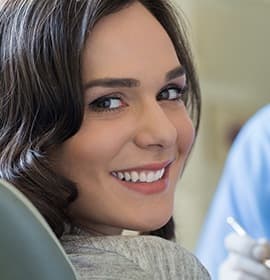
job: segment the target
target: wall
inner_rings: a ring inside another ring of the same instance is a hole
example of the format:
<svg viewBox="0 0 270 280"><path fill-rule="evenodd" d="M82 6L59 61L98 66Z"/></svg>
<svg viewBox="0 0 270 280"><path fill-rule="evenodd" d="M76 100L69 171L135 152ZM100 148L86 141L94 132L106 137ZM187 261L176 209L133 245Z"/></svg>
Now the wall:
<svg viewBox="0 0 270 280"><path fill-rule="evenodd" d="M270 0L236 0L232 1L226 0L178 0L176 4L183 9L189 20L190 34L201 81L203 106L202 111L202 120L198 140L185 173L178 185L175 213L178 241L193 251L206 212L219 178L230 143L229 136L234 127L240 125L259 108L270 101L270 83L268 83L270 76L270 33L269 29L270 23Z"/></svg>

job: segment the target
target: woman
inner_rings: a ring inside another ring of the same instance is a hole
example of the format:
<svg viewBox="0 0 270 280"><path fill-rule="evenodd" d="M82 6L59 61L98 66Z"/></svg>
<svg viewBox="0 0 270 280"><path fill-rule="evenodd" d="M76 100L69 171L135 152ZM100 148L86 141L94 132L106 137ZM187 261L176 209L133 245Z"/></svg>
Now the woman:
<svg viewBox="0 0 270 280"><path fill-rule="evenodd" d="M130 229L173 240L174 232L172 217L174 192L177 180L181 174L190 151L199 122L200 97L198 84L192 62L189 48L182 27L178 25L176 14L167 1L160 0L154 1L68 0L18 0L14 1L2 1L1 8L1 145L0 170L2 178L12 183L26 195L38 208L61 241L83 279L94 279L95 275L103 279L143 279L208 279L208 275L195 258L174 243L151 237L119 237L123 229ZM71 235L63 235L65 228ZM194 127L189 116L194 117Z"/></svg>

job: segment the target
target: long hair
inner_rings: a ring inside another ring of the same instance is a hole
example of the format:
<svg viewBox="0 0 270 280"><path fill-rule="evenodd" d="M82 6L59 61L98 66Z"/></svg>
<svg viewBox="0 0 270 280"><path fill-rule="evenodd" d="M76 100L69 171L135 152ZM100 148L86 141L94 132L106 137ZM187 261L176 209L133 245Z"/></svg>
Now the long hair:
<svg viewBox="0 0 270 280"><path fill-rule="evenodd" d="M81 78L81 58L86 40L97 22L105 16L118 11L134 1L131 0L7 0L2 0L0 4L0 141L0 177L10 182L26 195L39 210L59 238L63 233L65 223L71 222L67 212L68 205L75 200L78 194L74 183L55 172L50 161L49 154L50 150L75 134L80 128L83 117L83 92ZM186 70L190 93L186 104L194 121L196 132L199 124L200 108L200 91L184 26L180 21L181 17L177 15L174 8L165 0L142 0L141 2L157 19L166 30L173 43L179 59ZM164 227L148 234L158 235L171 240L174 236L174 227L172 218Z"/></svg>

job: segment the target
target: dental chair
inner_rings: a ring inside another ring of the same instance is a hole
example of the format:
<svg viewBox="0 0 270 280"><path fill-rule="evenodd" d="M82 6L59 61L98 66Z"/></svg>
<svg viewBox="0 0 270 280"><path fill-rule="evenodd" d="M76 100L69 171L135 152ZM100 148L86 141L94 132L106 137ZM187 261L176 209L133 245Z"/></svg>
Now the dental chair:
<svg viewBox="0 0 270 280"><path fill-rule="evenodd" d="M0 280L74 280L78 279L74 269L58 240L44 219L28 199L19 191L15 187L0 179Z"/></svg>

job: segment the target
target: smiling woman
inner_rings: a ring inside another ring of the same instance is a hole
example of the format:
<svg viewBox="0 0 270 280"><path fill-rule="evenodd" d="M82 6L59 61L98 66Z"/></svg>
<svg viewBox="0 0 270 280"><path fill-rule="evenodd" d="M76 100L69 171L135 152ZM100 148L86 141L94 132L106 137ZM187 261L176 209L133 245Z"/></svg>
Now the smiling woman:
<svg viewBox="0 0 270 280"><path fill-rule="evenodd" d="M0 18L1 45L0 49L1 71L0 119L1 123L0 152L0 177L11 182L33 202L62 242L83 279L148 279L208 279L208 274L195 258L178 245L164 240L174 238L174 229L172 215L176 183L182 173L198 128L200 108L200 96L198 84L183 26L170 4L165 0L147 1L50 0L46 1L6 0L1 3ZM136 230L145 235L157 235L165 239L143 236L133 237L120 236L124 229Z"/></svg>

